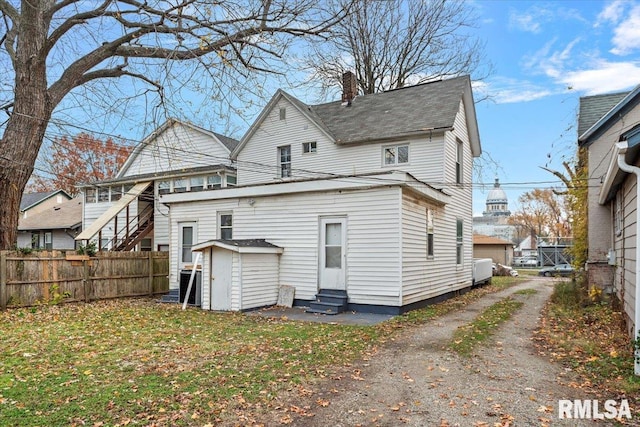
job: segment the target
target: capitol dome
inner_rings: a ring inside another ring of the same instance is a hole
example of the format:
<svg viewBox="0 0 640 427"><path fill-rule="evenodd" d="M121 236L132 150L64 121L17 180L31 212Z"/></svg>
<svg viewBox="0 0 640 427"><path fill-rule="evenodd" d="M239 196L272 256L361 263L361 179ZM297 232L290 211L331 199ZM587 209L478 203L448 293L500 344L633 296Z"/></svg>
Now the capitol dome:
<svg viewBox="0 0 640 427"><path fill-rule="evenodd" d="M510 215L510 211L508 209L508 198L504 190L500 186L499 179L496 177L493 189L489 191L486 202L486 210L482 215L491 216L503 215L507 216Z"/></svg>

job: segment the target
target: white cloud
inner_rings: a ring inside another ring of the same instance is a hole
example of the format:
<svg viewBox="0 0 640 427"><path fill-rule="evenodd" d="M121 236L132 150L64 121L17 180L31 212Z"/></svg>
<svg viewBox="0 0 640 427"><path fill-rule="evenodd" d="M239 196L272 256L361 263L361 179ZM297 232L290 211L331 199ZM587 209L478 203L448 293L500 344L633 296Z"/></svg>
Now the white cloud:
<svg viewBox="0 0 640 427"><path fill-rule="evenodd" d="M622 17L624 13L625 2L622 0L616 0L605 6L605 7L600 13L597 18L595 25L597 27L601 25L604 22L618 23Z"/></svg>
<svg viewBox="0 0 640 427"><path fill-rule="evenodd" d="M523 13L519 13L515 10L511 10L509 17L509 26L512 28L518 29L526 32L537 33L541 32L541 25L539 21L539 15L536 9L530 9Z"/></svg>
<svg viewBox="0 0 640 427"><path fill-rule="evenodd" d="M612 39L614 47L609 51L616 55L625 55L630 53L639 48L640 48L640 6L636 6L631 10L629 14L614 30L614 35Z"/></svg>
<svg viewBox="0 0 640 427"><path fill-rule="evenodd" d="M509 78L497 77L485 82L473 82L473 88L474 92L479 94L479 97L488 97L493 101L499 104L525 102L540 99L553 94L551 90L547 87L542 87L527 81L523 81Z"/></svg>
<svg viewBox="0 0 640 427"><path fill-rule="evenodd" d="M610 62L601 60L589 69L564 72L566 73L556 80L577 91L586 93L588 95L598 94L621 91L634 87L639 83L638 76L640 73L640 64L635 62Z"/></svg>

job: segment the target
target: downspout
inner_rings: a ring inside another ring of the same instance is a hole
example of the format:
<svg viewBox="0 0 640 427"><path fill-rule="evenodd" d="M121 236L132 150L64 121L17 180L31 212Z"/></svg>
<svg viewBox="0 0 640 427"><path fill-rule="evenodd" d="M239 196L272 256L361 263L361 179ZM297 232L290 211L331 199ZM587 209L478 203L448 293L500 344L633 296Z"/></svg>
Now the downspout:
<svg viewBox="0 0 640 427"><path fill-rule="evenodd" d="M616 144L618 152L617 162L619 169L627 173L633 173L636 177L636 229L635 278L635 293L634 330L633 339L637 341L640 330L640 231L638 213L640 210L640 168L626 163L625 157L629 144L625 141ZM634 374L640 377L640 350L637 344L634 350Z"/></svg>

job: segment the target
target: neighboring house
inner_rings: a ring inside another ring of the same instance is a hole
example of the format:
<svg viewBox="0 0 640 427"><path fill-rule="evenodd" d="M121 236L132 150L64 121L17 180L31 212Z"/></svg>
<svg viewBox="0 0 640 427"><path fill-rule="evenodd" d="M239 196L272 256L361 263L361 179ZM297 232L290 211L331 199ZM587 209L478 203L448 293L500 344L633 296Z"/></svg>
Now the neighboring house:
<svg viewBox="0 0 640 427"><path fill-rule="evenodd" d="M640 277L637 273L640 245L640 235L637 231L639 192L638 178L640 161L640 85L629 93L580 98L579 145L588 150L589 182L588 214L589 220L589 253L586 267L590 285L596 285L616 295L622 303L631 337L638 337L640 318L640 298L635 297L640 294ZM636 362L636 374L640 374L640 365ZM596 111L598 106L597 114L587 115L588 112Z"/></svg>
<svg viewBox="0 0 640 427"><path fill-rule="evenodd" d="M531 233L525 238L516 246L515 251L515 255L519 257L538 257L538 239L535 235L535 233Z"/></svg>
<svg viewBox="0 0 640 427"><path fill-rule="evenodd" d="M65 199L63 202L53 205L48 208L19 219L17 245L20 248L28 247L36 249L56 250L71 249L75 249L75 238L81 230L82 220L82 198L77 198L69 200Z"/></svg>
<svg viewBox="0 0 640 427"><path fill-rule="evenodd" d="M511 265L514 253L514 246L512 242L501 239L495 237L478 234L473 234L473 258L491 258L494 263L499 263L505 265Z"/></svg>
<svg viewBox="0 0 640 427"><path fill-rule="evenodd" d="M54 191L44 192L24 193L21 200L20 207L20 218L27 218L31 215L47 210L72 198L70 195L63 190L56 190Z"/></svg>
<svg viewBox="0 0 640 427"><path fill-rule="evenodd" d="M95 241L99 250L151 250L166 251L169 247L169 231L168 208L158 203L158 196L162 194L213 190L235 185L236 174L229 158L232 149L237 146L238 141L182 121L170 119L140 143L132 152L114 179L82 185L83 199L83 231L75 240L84 242Z"/></svg>
<svg viewBox="0 0 640 427"><path fill-rule="evenodd" d="M310 305L323 312L336 312L345 308L373 312L399 313L425 305L431 300L458 292L472 285L472 162L481 152L470 78L466 76L357 97L355 77L345 73L343 101L310 106L279 89L231 154L237 165L238 187L206 192L161 195L160 202L170 207L170 288L178 289L183 269L192 267L191 250L203 252L201 301L203 309L246 310L276 303L280 285L293 286L296 305ZM325 300L325 294L337 295L335 306ZM317 305L313 302L319 297L324 303Z"/></svg>

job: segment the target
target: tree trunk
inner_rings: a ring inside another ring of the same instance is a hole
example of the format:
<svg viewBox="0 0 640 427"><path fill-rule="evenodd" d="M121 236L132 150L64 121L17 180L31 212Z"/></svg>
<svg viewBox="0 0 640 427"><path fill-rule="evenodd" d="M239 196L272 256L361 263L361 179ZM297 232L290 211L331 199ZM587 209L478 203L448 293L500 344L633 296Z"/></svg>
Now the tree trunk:
<svg viewBox="0 0 640 427"><path fill-rule="evenodd" d="M24 25L20 25L17 42L15 87L13 108L0 143L0 207L0 250L7 250L16 245L20 201L25 187L33 171L33 167L44 138L46 128L53 109L48 97L46 71L46 52L44 48L48 25L47 19L38 1L23 3L22 18Z"/></svg>

